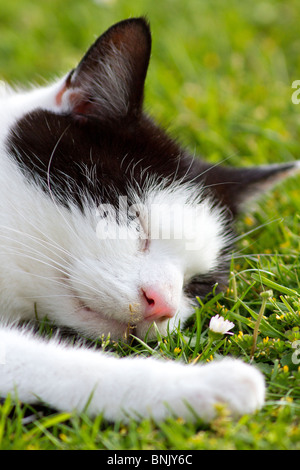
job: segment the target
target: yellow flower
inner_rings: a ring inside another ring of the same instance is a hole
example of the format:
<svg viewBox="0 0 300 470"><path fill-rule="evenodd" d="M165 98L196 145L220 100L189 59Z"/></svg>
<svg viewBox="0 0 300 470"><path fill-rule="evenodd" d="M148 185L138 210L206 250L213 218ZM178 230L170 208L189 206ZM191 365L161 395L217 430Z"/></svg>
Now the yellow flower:
<svg viewBox="0 0 300 470"><path fill-rule="evenodd" d="M244 221L247 226L252 226L254 223L254 219L252 217L248 216L246 216L244 220Z"/></svg>
<svg viewBox="0 0 300 470"><path fill-rule="evenodd" d="M179 354L181 352L181 348L177 347L174 349L174 353L177 354Z"/></svg>
<svg viewBox="0 0 300 470"><path fill-rule="evenodd" d="M284 243L280 244L280 248L286 248L290 247L291 244L289 240L285 241Z"/></svg>
<svg viewBox="0 0 300 470"><path fill-rule="evenodd" d="M209 358L206 359L206 362L209 362L213 360L214 359L212 354L211 356L210 354Z"/></svg>
<svg viewBox="0 0 300 470"><path fill-rule="evenodd" d="M183 418L182 417L178 417L176 421L178 424L185 424L185 422Z"/></svg>

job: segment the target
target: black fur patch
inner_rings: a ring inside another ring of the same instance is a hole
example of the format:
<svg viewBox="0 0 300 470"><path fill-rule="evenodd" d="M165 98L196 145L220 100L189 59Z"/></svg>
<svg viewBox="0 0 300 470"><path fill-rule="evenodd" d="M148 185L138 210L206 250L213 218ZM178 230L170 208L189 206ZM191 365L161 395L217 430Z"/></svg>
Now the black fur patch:
<svg viewBox="0 0 300 470"><path fill-rule="evenodd" d="M241 202L270 180L275 179L277 175L294 168L293 162L284 165L248 168L236 168L211 165L197 158L193 158L144 114L137 118L105 123L91 117L81 120L72 115L60 115L47 111L38 109L21 118L11 131L7 144L8 150L18 163L24 173L38 183L47 192L51 192L56 199L64 205L68 205L68 201L76 202L81 208L84 193L96 202L116 204L119 196L127 195L129 184L142 194L145 180L154 175L158 180L168 179L170 183L174 181L183 183L192 182L194 186L206 187L204 194L211 195L215 201L227 207L233 215L237 213Z"/></svg>
<svg viewBox="0 0 300 470"><path fill-rule="evenodd" d="M127 195L129 185L135 187L138 193L142 193L145 180L154 175L159 180L166 177L170 181L180 181L185 182L200 174L207 167L199 162L193 162L183 150L147 117L143 116L138 120L129 122L104 124L91 117L82 122L71 115L58 115L48 111L37 110L21 118L12 130L7 144L8 149L28 178L40 184L44 191L52 193L60 203L67 205L69 200L75 202L81 207L84 193L96 202L116 204L119 195Z"/></svg>

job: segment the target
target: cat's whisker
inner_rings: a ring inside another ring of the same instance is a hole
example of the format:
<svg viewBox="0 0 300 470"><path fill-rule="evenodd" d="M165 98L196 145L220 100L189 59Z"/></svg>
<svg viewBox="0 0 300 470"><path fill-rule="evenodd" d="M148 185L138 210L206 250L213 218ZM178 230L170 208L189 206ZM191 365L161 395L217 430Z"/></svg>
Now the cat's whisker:
<svg viewBox="0 0 300 470"><path fill-rule="evenodd" d="M189 165L184 174L179 181L179 185L180 184L184 183L184 181L188 176L188 179L186 182L190 185L192 185L197 180L201 181L203 175L212 170L216 167L220 165L222 165L222 161L212 165L201 172L196 174L193 179L189 177L189 173L194 164L197 160L197 156L195 154L191 156L191 160ZM231 157L228 157L223 160L224 161ZM178 184L178 181L176 181L176 184Z"/></svg>
<svg viewBox="0 0 300 470"><path fill-rule="evenodd" d="M186 179L191 169L194 164L195 159L195 155L192 155L190 161L189 165L182 177L175 183L180 185L185 182L184 180ZM189 180L188 183L190 184L192 181Z"/></svg>
<svg viewBox="0 0 300 470"><path fill-rule="evenodd" d="M17 272L22 274L23 275L33 276L33 277L48 281L64 288L65 289L69 289L69 287L65 280L61 280L53 277L40 275L40 274L28 272L21 269L13 268L14 272ZM89 296L83 295L78 295L72 291L72 293L68 294L62 294L62 296L65 296L74 298L83 299L91 301L95 300L95 299ZM82 283L82 286L85 286L90 288L91 287L87 284ZM99 293L100 292L95 289L96 293L99 294ZM40 298L45 297L49 297L47 296L39 296ZM53 295L54 298L57 295ZM35 295L34 298L36 297Z"/></svg>
<svg viewBox="0 0 300 470"><path fill-rule="evenodd" d="M236 257L234 254L234 259L243 259L248 258L254 260L252 261L257 261L259 257L269 257L271 258L275 256L284 258L289 257L296 259L298 258L298 255L294 253L286 252L288 253L279 253L275 252L271 253L248 253L239 255L239 250Z"/></svg>
<svg viewBox="0 0 300 470"><path fill-rule="evenodd" d="M123 164L129 154L127 152L122 159L120 163L120 168L122 169Z"/></svg>
<svg viewBox="0 0 300 470"><path fill-rule="evenodd" d="M47 184L49 191L50 196L57 210L57 211L62 217L64 221L71 231L76 236L74 237L78 236L74 229L67 220L61 209L56 201L55 197L53 194L51 186L50 171L53 158L59 144L66 133L69 129L71 125L70 124L66 126L66 127L56 142L49 159L47 170Z"/></svg>
<svg viewBox="0 0 300 470"><path fill-rule="evenodd" d="M132 162L134 162L134 158L132 158L128 164L124 172L125 175L127 173L130 166L131 166Z"/></svg>
<svg viewBox="0 0 300 470"><path fill-rule="evenodd" d="M57 261L50 258L44 253L33 249L30 245L25 244L20 241L15 241L26 248L29 251L25 252L21 250L18 251L15 247L7 246L5 250L2 254L5 256L7 253L11 252L11 254L20 256L28 259L32 259L32 260L45 265L64 275L65 280L69 279L70 272L66 270L67 266L67 262L65 266L57 263ZM87 284L85 284L79 277L77 278L73 273L73 278L79 281L81 285L85 285L87 287L92 288ZM31 252L36 253L39 257L35 257L30 254ZM42 258L50 261L54 263L53 264L43 261ZM0 234L0 237L10 240L9 238L4 236ZM93 288L98 294L98 290ZM2 245L4 249L5 247ZM72 267L72 265L69 266Z"/></svg>
<svg viewBox="0 0 300 470"><path fill-rule="evenodd" d="M55 264L51 264L45 261L39 257L35 257L27 253L21 252L23 251L18 252L18 251L14 249L10 251L12 252L11 253L15 255L19 255L21 257L32 260L51 268L65 275L65 276L69 276L69 272L65 271L56 265ZM7 253L7 251L2 254L6 255ZM23 271L26 272L28 271Z"/></svg>
<svg viewBox="0 0 300 470"><path fill-rule="evenodd" d="M22 276L25 275L32 277L37 278L48 281L55 284L59 286L63 286L65 289L66 285L63 281L47 276L40 275L36 273L31 273L18 268L12 268L12 270L13 272L22 274Z"/></svg>
<svg viewBox="0 0 300 470"><path fill-rule="evenodd" d="M47 279L52 280L58 283L65 287L68 286L68 281L70 277L70 273L60 268L55 264L51 264L46 262L39 258L34 257L29 254L22 251L19 252L15 249L11 249L11 253L14 255L18 255L25 258L30 259L39 263L47 266L64 275L65 282L59 281L50 277L49 278L45 277ZM100 290L86 283L81 279L73 274L72 277L75 282L76 280L81 287L86 287L90 290L94 291L97 295L102 294ZM19 272L30 275L34 275L33 273L25 271L19 270ZM4 254L7 254L7 250Z"/></svg>
<svg viewBox="0 0 300 470"><path fill-rule="evenodd" d="M38 243L42 246L45 245L49 251L53 253L63 261L64 265L62 265L55 260L56 265L52 267L57 268L57 266L61 266L63 268L68 267L72 267L72 264L62 257L63 256L58 255L57 250L67 255L68 258L72 258L75 262L78 259L68 251L64 249L56 243L54 244L48 242L42 239L36 237L25 232L2 225L0 225L1 228L12 231L28 238ZM30 248L32 252L33 248L31 245L27 245L23 242L19 240L15 239L14 241L26 248ZM44 253L37 250L35 250L36 253L44 257L46 256ZM6 237L0 233L0 237L10 239L10 237ZM49 246L53 247L55 249L50 251ZM49 260L53 261L50 257ZM43 232L40 233L44 235ZM64 273L66 271L61 271ZM95 290L97 293L99 291Z"/></svg>
<svg viewBox="0 0 300 470"><path fill-rule="evenodd" d="M200 178L203 177L206 173L211 171L217 167L220 166L222 166L224 162L226 162L231 159L234 155L234 154L230 155L227 155L229 156L225 157L221 160L210 166L204 170L198 175Z"/></svg>
<svg viewBox="0 0 300 470"><path fill-rule="evenodd" d="M3 229L14 231L14 232L24 236L30 237L33 239L39 240L42 243L47 244L52 247L56 250L58 250L68 255L68 256L72 256L70 252L60 246L60 245L50 238L48 234L42 231L28 219L23 215L21 211L18 210L15 206L11 204L15 212L16 213L30 226L36 231L40 233L43 237L44 238L39 238L24 231L21 231L15 228L2 224L0 224L0 228L5 228Z"/></svg>
<svg viewBox="0 0 300 470"><path fill-rule="evenodd" d="M39 250L35 249L32 245L24 243L25 242L20 240L16 239L15 239L13 244L17 244L25 248L26 248L27 252L31 252L35 253L40 256L54 262L56 267L61 267L65 268L69 266L70 267L73 265L70 263L65 259L60 256L55 256L60 259L65 263L63 264L59 263L58 261L51 258L45 253ZM11 241L11 238L5 235L0 233L0 237L9 241ZM10 244L8 244L7 247L10 248L12 253L14 252L14 247ZM35 242L39 243L43 248L44 247L42 243L38 242L40 241L34 237L34 242ZM55 254L56 255L56 251L48 250L51 252ZM23 234L21 233L22 235L26 235L25 233ZM48 246L45 247L48 249Z"/></svg>
<svg viewBox="0 0 300 470"><path fill-rule="evenodd" d="M235 244L241 240L247 237L251 234L269 225L280 222L283 219L279 218L263 223L265 224L261 224L239 235L234 235L231 240L233 244ZM240 251L249 247L249 244L247 247L243 248L240 249Z"/></svg>

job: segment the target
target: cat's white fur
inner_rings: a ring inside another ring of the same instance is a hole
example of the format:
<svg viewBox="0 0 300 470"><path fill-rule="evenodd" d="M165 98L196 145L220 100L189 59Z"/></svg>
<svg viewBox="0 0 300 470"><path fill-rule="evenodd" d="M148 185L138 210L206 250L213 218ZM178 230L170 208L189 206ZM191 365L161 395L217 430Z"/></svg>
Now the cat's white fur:
<svg viewBox="0 0 300 470"><path fill-rule="evenodd" d="M227 244L225 219L220 209L206 202L199 202L189 187L185 192L175 184L168 189L150 180L143 201L137 201L145 210L166 207L155 221L165 220L172 205L188 207L184 221L175 213L174 220L183 226L172 225L175 231L184 229L185 236L178 239L156 239L148 232L149 245L145 251L140 249L141 240L134 235L135 225L132 235L124 239L107 239L99 233L97 210L87 199L84 213L74 207L69 211L41 190L39 186L28 182L5 148L4 141L13 125L24 114L39 107L58 113L65 111L68 104L65 96L59 104L57 98L64 85L64 79L56 84L28 92L18 92L3 88L0 99L0 260L0 313L3 325L0 329L0 343L5 359L0 366L0 394L4 396L9 392L25 402L35 403L41 400L60 410L83 410L89 401L88 413L92 415L102 412L107 419L124 419L128 416L152 416L156 419L162 419L170 413L170 408L178 416L191 417L190 406L201 418L210 419L214 416L216 402L226 403L234 415L251 412L263 405L265 389L263 377L256 369L237 360L226 360L202 366L167 362L155 359L132 358L120 359L98 351L64 345L55 339L46 341L25 330L17 330L12 325L15 321L47 317L58 325L66 325L92 337L110 334L112 338L125 337L129 323L136 324L136 334L142 338L149 329L149 323L142 319L140 301L140 289L158 285L178 313L170 322L172 328L193 313L193 307L182 295L182 288L185 278L200 273L208 273L217 266L221 251ZM157 325L163 334L166 330L167 320ZM109 230L115 228L111 220ZM151 232L158 228L151 225Z"/></svg>

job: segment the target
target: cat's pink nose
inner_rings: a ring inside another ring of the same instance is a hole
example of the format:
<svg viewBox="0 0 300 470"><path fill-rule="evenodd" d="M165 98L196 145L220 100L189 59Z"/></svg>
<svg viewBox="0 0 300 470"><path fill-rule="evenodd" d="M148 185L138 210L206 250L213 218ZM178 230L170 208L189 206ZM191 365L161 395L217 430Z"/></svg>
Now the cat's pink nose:
<svg viewBox="0 0 300 470"><path fill-rule="evenodd" d="M144 303L145 307L144 314L144 318L148 321L161 321L165 320L174 316L176 312L176 308L175 308L169 304L164 295L157 290L153 288L142 289L143 297L145 301Z"/></svg>

